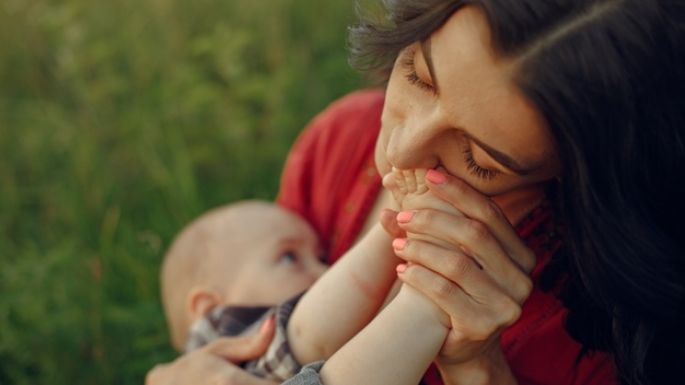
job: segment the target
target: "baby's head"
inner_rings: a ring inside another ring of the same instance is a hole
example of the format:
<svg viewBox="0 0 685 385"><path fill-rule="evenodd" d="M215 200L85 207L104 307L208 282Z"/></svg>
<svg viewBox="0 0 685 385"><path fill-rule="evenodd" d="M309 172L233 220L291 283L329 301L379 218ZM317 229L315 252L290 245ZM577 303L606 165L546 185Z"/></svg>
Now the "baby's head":
<svg viewBox="0 0 685 385"><path fill-rule="evenodd" d="M260 201L245 201L211 210L192 222L179 233L165 256L161 271L161 288L163 305L170 330L173 344L179 350L183 347L190 325L218 305L272 305L277 304L306 289L325 271L326 267L320 260L320 247L314 230L300 217L274 204Z"/></svg>

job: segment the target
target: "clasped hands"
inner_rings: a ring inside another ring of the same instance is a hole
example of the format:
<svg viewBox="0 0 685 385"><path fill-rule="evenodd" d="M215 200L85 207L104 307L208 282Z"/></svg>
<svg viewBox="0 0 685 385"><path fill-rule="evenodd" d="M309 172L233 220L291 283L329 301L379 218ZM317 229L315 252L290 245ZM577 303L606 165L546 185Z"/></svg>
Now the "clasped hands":
<svg viewBox="0 0 685 385"><path fill-rule="evenodd" d="M533 285L529 275L535 264L535 255L522 241L501 209L492 200L457 178L435 170L429 170L425 177L427 186L431 193L456 209L449 213L441 210L425 209L397 212L387 209L381 214L381 224L394 239L393 245L397 256L408 263L398 266L398 277L404 283L411 286L432 300L449 317L450 329L436 362L444 377L450 377L450 372L460 371L459 376L482 376L485 370L489 376L504 375L511 377L498 340L502 330L514 323L520 317L522 305L532 291ZM426 241L431 238L436 242Z"/></svg>

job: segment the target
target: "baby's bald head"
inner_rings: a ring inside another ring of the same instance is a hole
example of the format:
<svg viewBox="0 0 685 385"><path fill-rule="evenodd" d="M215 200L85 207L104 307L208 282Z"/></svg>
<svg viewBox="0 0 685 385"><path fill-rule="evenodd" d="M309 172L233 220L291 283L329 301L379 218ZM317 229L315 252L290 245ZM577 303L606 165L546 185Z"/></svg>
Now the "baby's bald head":
<svg viewBox="0 0 685 385"><path fill-rule="evenodd" d="M276 304L305 289L323 272L323 266L318 260L318 242L315 233L301 218L271 203L260 201L242 201L211 210L187 225L176 237L164 258L160 276L162 300L174 346L180 350L185 342L188 328L197 318L216 305L263 305Z"/></svg>

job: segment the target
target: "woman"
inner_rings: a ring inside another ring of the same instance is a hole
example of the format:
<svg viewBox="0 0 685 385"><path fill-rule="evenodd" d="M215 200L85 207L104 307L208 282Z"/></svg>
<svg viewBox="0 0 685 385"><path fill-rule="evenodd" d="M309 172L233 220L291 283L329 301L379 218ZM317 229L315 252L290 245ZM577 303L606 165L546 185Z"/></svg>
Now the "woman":
<svg viewBox="0 0 685 385"><path fill-rule="evenodd" d="M387 0L389 25L362 24L352 29L353 55L362 66L390 76L385 98L373 93L352 95L322 114L299 139L286 167L279 201L310 219L329 246L331 261L346 250L388 202L376 175L368 173L371 142L375 141L375 166L382 175L391 168L438 168L448 176L443 197L467 215L468 221L448 216L416 214L421 219L408 230L435 235L453 243L453 250L425 250L404 256L414 263L399 277L428 296L452 318L452 330L436 362L446 384L466 383L475 370L483 378L505 372L508 383L593 383L652 384L671 383L685 354L681 330L685 292L682 205L685 152L685 2L672 0L603 0L437 1ZM533 290L512 328L495 305L470 308L472 317L463 317L463 298L474 290L489 288L493 305L513 296L510 287L525 284L525 278L499 285L508 272L483 271L485 279L474 287L461 284L446 261L464 254L474 259L490 254L520 262L532 249L538 260L532 274ZM150 378L173 374L175 380L215 358L210 348L150 374ZM257 384L253 379L233 377L236 367L217 364L209 379L226 374L226 384ZM508 226L513 222L528 248L521 251ZM458 228L475 235L468 240L456 232ZM350 162L334 161L348 156Z"/></svg>

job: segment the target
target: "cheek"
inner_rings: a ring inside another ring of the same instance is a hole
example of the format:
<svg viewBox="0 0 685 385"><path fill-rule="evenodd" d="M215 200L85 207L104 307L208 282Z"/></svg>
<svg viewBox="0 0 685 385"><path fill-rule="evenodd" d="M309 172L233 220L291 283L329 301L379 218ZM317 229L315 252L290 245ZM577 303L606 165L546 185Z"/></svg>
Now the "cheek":
<svg viewBox="0 0 685 385"><path fill-rule="evenodd" d="M375 153L375 161L379 174L383 176L391 171L391 166L387 159L387 148L392 129L402 122L404 115L403 103L400 95L402 95L402 87L400 71L397 61L389 79L385 94L385 99L381 119L381 129L376 142Z"/></svg>
<svg viewBox="0 0 685 385"><path fill-rule="evenodd" d="M384 123L382 126L381 131L377 139L375 148L374 159L377 170L382 177L391 171L391 166L387 160L386 153L387 142L388 142L386 131Z"/></svg>
<svg viewBox="0 0 685 385"><path fill-rule="evenodd" d="M273 283L279 282L281 283L276 285L279 289L279 294L286 298L281 299L285 300L301 292L306 290L311 287L315 280L308 276L302 274L292 273L285 276L279 281L273 281Z"/></svg>

